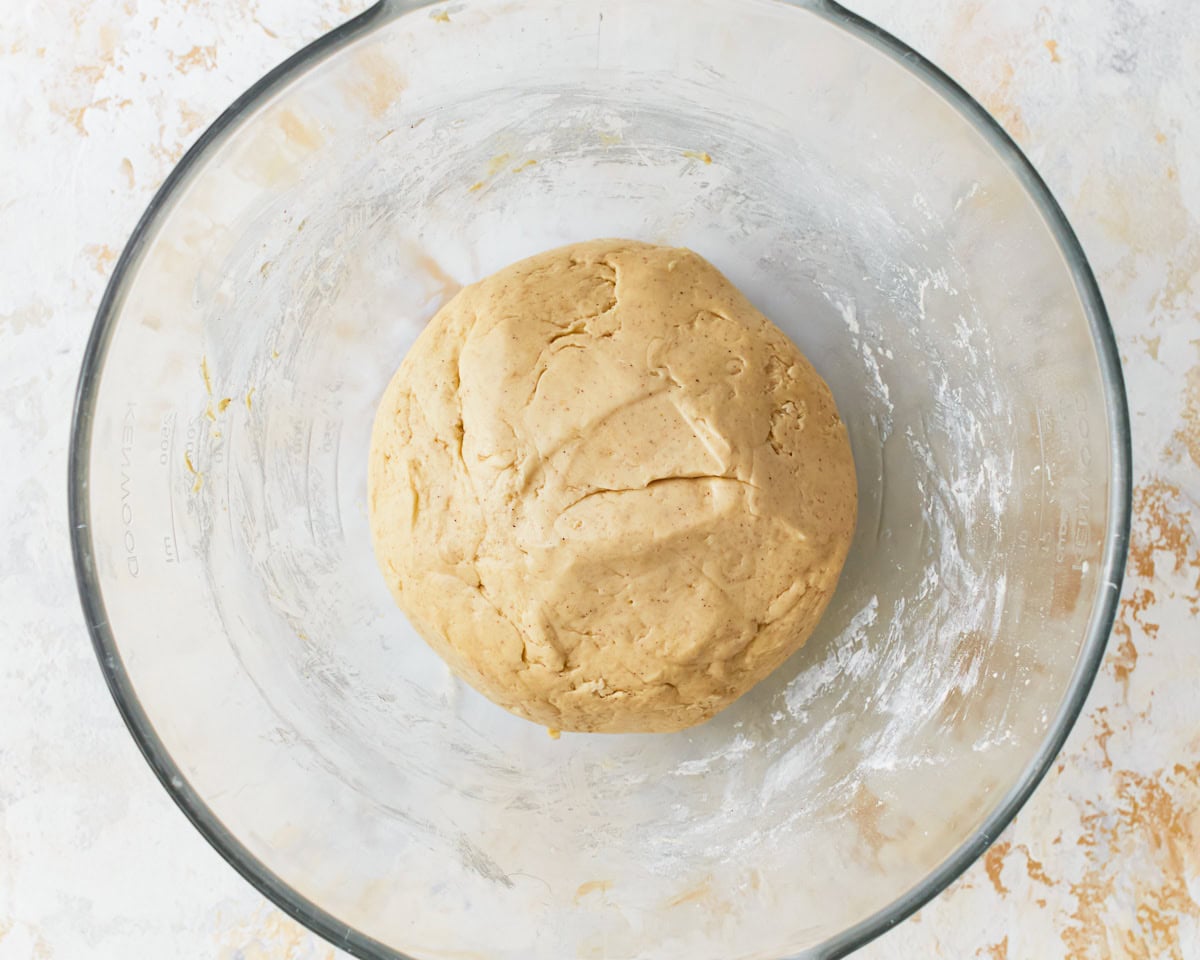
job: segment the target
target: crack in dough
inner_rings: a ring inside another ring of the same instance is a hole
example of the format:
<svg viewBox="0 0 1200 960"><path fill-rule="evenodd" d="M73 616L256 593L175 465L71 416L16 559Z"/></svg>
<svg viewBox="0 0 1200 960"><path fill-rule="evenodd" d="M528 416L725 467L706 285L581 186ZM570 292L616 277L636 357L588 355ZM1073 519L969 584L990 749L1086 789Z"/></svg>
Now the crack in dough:
<svg viewBox="0 0 1200 960"><path fill-rule="evenodd" d="M857 495L849 443L829 390L802 354L713 267L692 251L618 240L576 244L521 261L463 290L439 311L404 360L381 401L374 428L368 480L372 530L379 564L397 601L426 641L471 685L513 713L558 730L613 732L679 730L705 720L746 692L805 642L832 594L853 534Z"/></svg>

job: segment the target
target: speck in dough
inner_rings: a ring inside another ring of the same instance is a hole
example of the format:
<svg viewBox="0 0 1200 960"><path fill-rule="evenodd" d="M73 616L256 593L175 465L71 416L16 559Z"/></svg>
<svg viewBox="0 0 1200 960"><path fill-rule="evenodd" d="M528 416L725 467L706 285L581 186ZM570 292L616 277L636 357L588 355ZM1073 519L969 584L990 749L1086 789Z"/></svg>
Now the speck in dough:
<svg viewBox="0 0 1200 960"><path fill-rule="evenodd" d="M557 730L606 732L675 731L709 719L768 675L807 640L835 588L856 524L856 482L847 434L828 388L799 350L708 262L690 250L602 239L556 249L514 264L464 289L442 308L419 337L385 392L375 422L369 468L370 518L379 565L398 604L428 643L477 691L522 717Z"/></svg>

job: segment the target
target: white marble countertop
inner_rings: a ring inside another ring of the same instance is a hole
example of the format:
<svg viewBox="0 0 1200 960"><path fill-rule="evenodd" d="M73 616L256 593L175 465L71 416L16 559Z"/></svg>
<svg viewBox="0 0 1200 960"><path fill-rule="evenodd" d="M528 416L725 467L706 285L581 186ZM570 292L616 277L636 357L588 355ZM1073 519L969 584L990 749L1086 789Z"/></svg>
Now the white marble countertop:
<svg viewBox="0 0 1200 960"><path fill-rule="evenodd" d="M202 129L262 72L365 5L361 0L15 1L0 40L0 328L0 638L0 960L145 957L298 960L341 956L262 899L192 829L141 759L104 686L77 603L67 538L66 463L71 399L84 343L113 260L158 184ZM858 0L855 8L921 50L980 99L1022 145L1060 199L1097 272L1124 357L1134 429L1135 511L1130 568L1117 627L1087 707L1052 773L986 856L930 905L861 952L869 958L1079 958L1200 958L1200 443L1200 22L1187 0L1069 0Z"/></svg>

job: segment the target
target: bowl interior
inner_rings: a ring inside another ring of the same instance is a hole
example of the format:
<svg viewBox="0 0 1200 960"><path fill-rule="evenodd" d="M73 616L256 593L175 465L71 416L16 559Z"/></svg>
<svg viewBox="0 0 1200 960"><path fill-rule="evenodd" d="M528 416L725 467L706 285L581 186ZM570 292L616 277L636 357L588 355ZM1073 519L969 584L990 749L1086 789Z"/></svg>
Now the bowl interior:
<svg viewBox="0 0 1200 960"><path fill-rule="evenodd" d="M827 953L863 924L914 905L935 875L1024 781L1066 723L1103 616L1111 463L1108 399L1088 306L1045 213L996 141L923 76L826 10L762 0L473 0L414 12L385 9L249 105L201 150L158 209L117 282L82 401L87 440L76 482L87 513L85 580L106 621L97 628L141 732L191 811L234 857L302 914L333 916L357 950L427 957L627 957L760 958ZM818 633L784 668L714 721L681 735L549 737L456 682L395 609L374 566L364 501L370 422L383 387L426 320L459 286L537 250L604 235L691 246L716 264L803 349L832 386L851 433L859 473L860 523L841 587Z"/></svg>

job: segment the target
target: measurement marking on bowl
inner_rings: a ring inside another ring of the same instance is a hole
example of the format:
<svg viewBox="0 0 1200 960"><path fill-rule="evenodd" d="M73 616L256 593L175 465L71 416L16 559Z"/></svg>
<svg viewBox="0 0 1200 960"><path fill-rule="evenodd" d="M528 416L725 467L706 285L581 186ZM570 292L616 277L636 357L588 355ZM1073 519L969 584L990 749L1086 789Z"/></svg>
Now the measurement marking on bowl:
<svg viewBox="0 0 1200 960"><path fill-rule="evenodd" d="M126 557L126 567L131 576L136 578L140 571L136 540L133 530L134 513L132 503L132 458L134 427L136 420L136 405L128 402L122 424L121 437L121 454L119 470L120 486L120 514L123 531L122 541Z"/></svg>
<svg viewBox="0 0 1200 960"><path fill-rule="evenodd" d="M171 454L174 448L174 440L176 421L176 414L172 412L163 417L160 425L159 442L159 465L167 471L167 480L169 488L171 473ZM166 499L170 523L170 536L163 536L164 555L166 563L179 563L179 554L174 507L174 499L168 494Z"/></svg>

